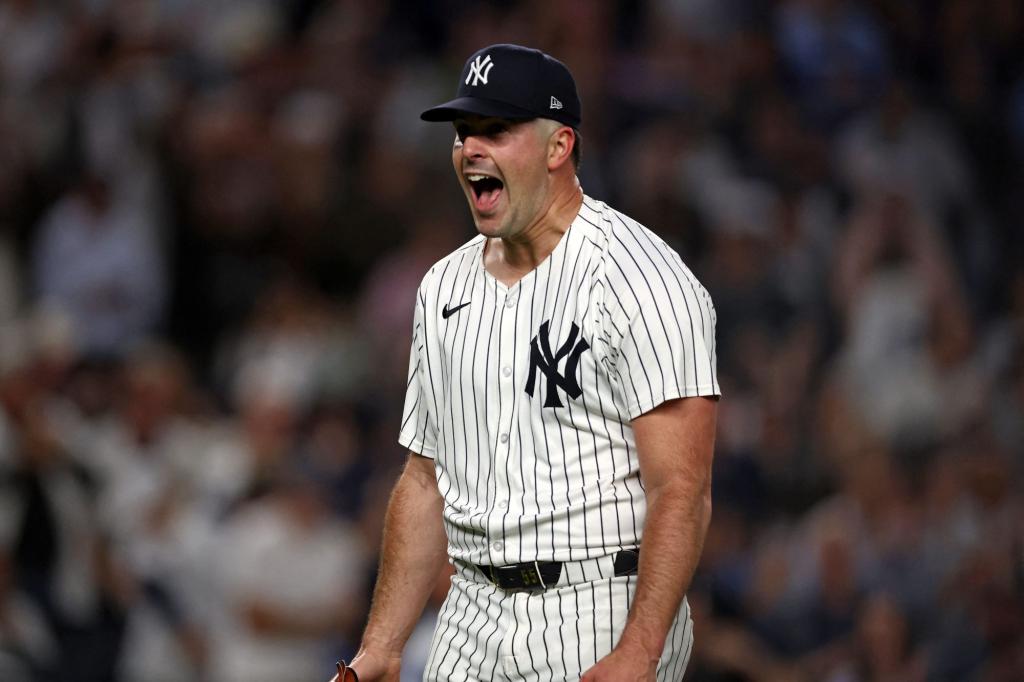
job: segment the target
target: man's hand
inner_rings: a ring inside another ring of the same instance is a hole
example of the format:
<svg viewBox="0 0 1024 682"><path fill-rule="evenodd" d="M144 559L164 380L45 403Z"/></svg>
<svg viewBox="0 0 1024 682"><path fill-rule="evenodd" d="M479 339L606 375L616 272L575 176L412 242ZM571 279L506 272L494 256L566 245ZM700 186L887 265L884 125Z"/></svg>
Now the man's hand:
<svg viewBox="0 0 1024 682"><path fill-rule="evenodd" d="M584 673L581 682L655 682L658 661L658 657L652 657L638 645L632 648L621 642L594 666Z"/></svg>
<svg viewBox="0 0 1024 682"><path fill-rule="evenodd" d="M362 648L347 668L356 673L359 682L398 682L400 678L401 655L397 655L392 657L384 656ZM342 677L339 672L329 682L351 682L352 676Z"/></svg>
<svg viewBox="0 0 1024 682"><path fill-rule="evenodd" d="M359 682L399 682L402 650L421 615L439 574L447 562L447 540L443 526L443 500L438 489L432 459L412 453L392 494L385 521L382 556L371 609L359 651L350 666L359 675Z"/></svg>

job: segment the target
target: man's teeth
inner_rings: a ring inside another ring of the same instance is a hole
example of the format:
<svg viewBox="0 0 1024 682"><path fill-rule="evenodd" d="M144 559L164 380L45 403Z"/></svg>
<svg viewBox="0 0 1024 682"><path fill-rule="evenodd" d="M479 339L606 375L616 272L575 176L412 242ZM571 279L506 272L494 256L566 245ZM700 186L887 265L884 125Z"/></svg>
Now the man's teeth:
<svg viewBox="0 0 1024 682"><path fill-rule="evenodd" d="M471 182L477 182L485 179L488 176L476 174L471 175L467 175L467 179Z"/></svg>

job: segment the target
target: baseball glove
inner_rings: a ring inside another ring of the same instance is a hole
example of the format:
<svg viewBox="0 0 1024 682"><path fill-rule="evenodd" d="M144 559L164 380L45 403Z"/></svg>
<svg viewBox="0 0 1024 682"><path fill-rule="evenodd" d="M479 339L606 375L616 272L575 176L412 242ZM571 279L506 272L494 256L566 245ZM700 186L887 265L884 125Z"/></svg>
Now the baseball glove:
<svg viewBox="0 0 1024 682"><path fill-rule="evenodd" d="M336 678L335 678L337 682L360 682L357 673L353 669L348 667L344 660L336 662L338 672Z"/></svg>

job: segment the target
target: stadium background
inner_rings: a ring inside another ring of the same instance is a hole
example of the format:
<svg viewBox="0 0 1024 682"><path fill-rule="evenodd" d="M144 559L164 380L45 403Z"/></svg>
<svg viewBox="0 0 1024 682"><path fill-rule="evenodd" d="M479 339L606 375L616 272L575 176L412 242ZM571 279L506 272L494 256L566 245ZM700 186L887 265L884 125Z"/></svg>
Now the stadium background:
<svg viewBox="0 0 1024 682"><path fill-rule="evenodd" d="M326 680L335 657L351 654L365 616L386 494L404 458L395 441L405 379L413 292L428 265L474 233L449 165L450 130L418 121L419 110L449 96L465 56L484 44L508 41L538 46L562 58L576 74L584 103L583 188L645 223L676 247L706 285L717 305L719 369L723 392L715 469L714 519L691 595L698 631L688 681L1024 680L1024 257L1024 6L1013 0L568 0L564 2L284 0L4 0L0 8L0 672L3 681ZM410 672L425 653L420 629L409 649Z"/></svg>

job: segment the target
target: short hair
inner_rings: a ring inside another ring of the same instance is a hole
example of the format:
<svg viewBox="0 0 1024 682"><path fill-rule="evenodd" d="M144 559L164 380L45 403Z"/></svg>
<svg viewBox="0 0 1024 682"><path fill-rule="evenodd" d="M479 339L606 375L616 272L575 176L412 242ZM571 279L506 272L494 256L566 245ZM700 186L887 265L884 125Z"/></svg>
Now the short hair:
<svg viewBox="0 0 1024 682"><path fill-rule="evenodd" d="M575 169L579 170L582 156L582 137L580 132L577 128L573 128L574 136L575 137L571 157Z"/></svg>

